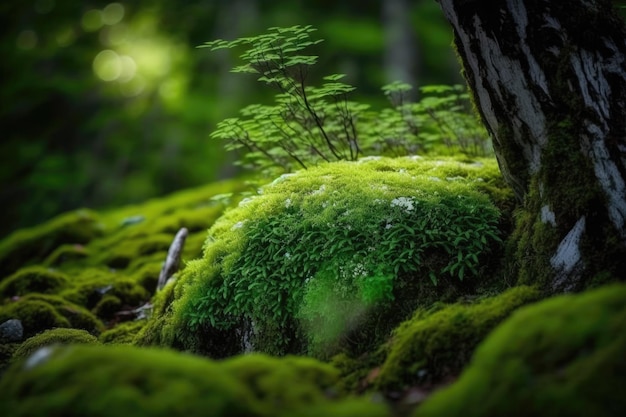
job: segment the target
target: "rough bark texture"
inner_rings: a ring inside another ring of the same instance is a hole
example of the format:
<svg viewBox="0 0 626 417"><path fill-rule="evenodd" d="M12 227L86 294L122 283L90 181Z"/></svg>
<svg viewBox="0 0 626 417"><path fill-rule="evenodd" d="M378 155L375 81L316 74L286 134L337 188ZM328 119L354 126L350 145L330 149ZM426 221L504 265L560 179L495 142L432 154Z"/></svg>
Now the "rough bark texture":
<svg viewBox="0 0 626 417"><path fill-rule="evenodd" d="M464 73L482 118L492 136L494 147L503 174L514 189L522 206L510 249L522 282L540 282L555 291L573 290L608 277L626 278L620 271L626 269L626 33L623 20L616 14L609 0L438 0L455 33L455 43L464 68Z"/></svg>

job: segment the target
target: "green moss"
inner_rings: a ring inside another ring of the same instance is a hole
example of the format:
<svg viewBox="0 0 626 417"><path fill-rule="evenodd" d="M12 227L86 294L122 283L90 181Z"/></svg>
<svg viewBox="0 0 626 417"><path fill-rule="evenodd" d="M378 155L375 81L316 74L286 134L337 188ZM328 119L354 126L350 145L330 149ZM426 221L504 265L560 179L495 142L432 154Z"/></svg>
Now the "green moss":
<svg viewBox="0 0 626 417"><path fill-rule="evenodd" d="M97 344L98 340L95 336L84 330L62 328L58 328L45 331L28 339L20 345L13 355L13 360L28 358L32 353L43 347L60 344L64 345L73 344Z"/></svg>
<svg viewBox="0 0 626 417"><path fill-rule="evenodd" d="M613 285L578 295L560 296L520 309L501 325L479 346L473 359L458 381L448 388L436 393L418 409L416 416L522 416L622 416L626 408L626 397L622 394L626 380L626 285Z"/></svg>
<svg viewBox="0 0 626 417"><path fill-rule="evenodd" d="M109 320L113 319L116 313L122 310L123 304L119 297L113 296L115 295L105 294L95 306L91 311L98 317L104 320Z"/></svg>
<svg viewBox="0 0 626 417"><path fill-rule="evenodd" d="M68 278L63 274L53 269L35 266L21 269L15 273L0 282L0 300L4 298L9 298L17 296L22 296L32 292L43 293L56 293L68 282Z"/></svg>
<svg viewBox="0 0 626 417"><path fill-rule="evenodd" d="M139 331L133 343L139 346L158 346L170 344L173 347L178 347L177 343L172 343L176 336L166 334L171 328L166 325L171 322L172 311L171 304L175 298L175 284L171 282L166 284L162 290L156 293L152 300L153 307L150 314L150 318L143 328Z"/></svg>
<svg viewBox="0 0 626 417"><path fill-rule="evenodd" d="M11 362L11 358L12 358L15 351L19 348L20 344L18 343L2 343L0 346L0 378L7 367L8 367Z"/></svg>
<svg viewBox="0 0 626 417"><path fill-rule="evenodd" d="M538 300L541 295L538 291L529 287L516 287L494 297L486 298L472 304L464 304L460 303L446 306L440 306L433 311L418 310L413 318L403 323L395 330L390 342L388 355L375 382L377 387L384 390L405 388L412 385L438 383L446 378L456 376L468 362L477 345L487 336L492 329L516 309L525 304Z"/></svg>
<svg viewBox="0 0 626 417"><path fill-rule="evenodd" d="M44 261L44 265L51 267L55 267L63 264L72 263L82 260L90 256L90 252L84 245L78 244L66 244L60 246L49 255Z"/></svg>
<svg viewBox="0 0 626 417"><path fill-rule="evenodd" d="M4 305L0 306L0 322L14 318L21 320L24 327L24 331L25 337L30 337L42 331L58 327L83 329L97 335L102 329L102 324L95 316L85 309L60 297L56 296L37 294L30 294Z"/></svg>
<svg viewBox="0 0 626 417"><path fill-rule="evenodd" d="M30 337L44 330L57 327L71 327L69 320L59 313L55 307L43 301L37 300L27 300L22 299L0 307L0 323L10 319L17 319L21 320L24 330L25 337Z"/></svg>
<svg viewBox="0 0 626 417"><path fill-rule="evenodd" d="M173 238L171 234L153 234L149 236L138 236L134 238L126 238L122 241L118 243L113 247L103 252L101 256L96 259L97 263L106 265L114 269L124 269L128 267L134 259L152 254L159 253L164 260Z"/></svg>
<svg viewBox="0 0 626 417"><path fill-rule="evenodd" d="M374 382L380 371L380 365L384 362L387 355L385 344L381 344L377 349L363 354L357 357L353 357L344 352L338 354L332 357L329 362L340 371L340 376L342 387L346 392L353 393L361 393L369 391L374 387Z"/></svg>
<svg viewBox="0 0 626 417"><path fill-rule="evenodd" d="M5 276L12 273L22 267L36 263L40 263L56 249L65 244L85 244L102 234L102 226L96 213L86 210L78 211L64 214L40 226L28 229L19 230L0 242L0 276Z"/></svg>
<svg viewBox="0 0 626 417"><path fill-rule="evenodd" d="M99 341L105 344L132 344L136 336L145 325L147 321L143 320L136 320L134 321L124 322L116 325L116 326L101 333L99 337Z"/></svg>
<svg viewBox="0 0 626 417"><path fill-rule="evenodd" d="M233 376L249 388L255 397L268 411L278 406L285 415L297 408L325 401L335 388L338 383L338 371L331 366L309 358L288 356L280 359L258 354L252 354L231 358L221 363L225 373Z"/></svg>
<svg viewBox="0 0 626 417"><path fill-rule="evenodd" d="M321 415L338 416L361 415L370 417L389 415L384 406L362 399L331 398L332 384L336 376L331 367L308 359L276 359L257 355L232 359L222 363L210 361L189 355L151 349L140 349L127 346L74 346L52 348L51 355L35 364L16 363L0 382L0 402L7 414L13 417L63 415L132 416L170 416L174 415L195 416L264 416L314 416Z"/></svg>
<svg viewBox="0 0 626 417"><path fill-rule="evenodd" d="M156 288L164 260L160 260L159 262L148 262L128 272L132 275L132 280L148 291L149 294L155 294Z"/></svg>
<svg viewBox="0 0 626 417"><path fill-rule="evenodd" d="M261 194L226 213L210 230L203 259L190 262L178 285L186 289L174 303L172 329L160 333L174 335L187 349L213 354L207 345L217 332L248 333L255 349L274 354L307 352L324 358L343 346L365 349L376 344L400 320L406 317L426 294L440 295L448 288L472 287L476 282L481 264L498 245L496 234L499 213L481 187L499 175L494 161L484 160L479 164L445 160L398 158L328 164L280 178L264 188Z"/></svg>
<svg viewBox="0 0 626 417"><path fill-rule="evenodd" d="M83 269L75 278L73 285L62 292L61 295L72 302L84 306L89 309L93 309L102 299L106 295L117 297L123 305L130 307L137 307L144 303L150 298L150 294L141 284L140 280L141 276L129 276L123 273L97 268Z"/></svg>

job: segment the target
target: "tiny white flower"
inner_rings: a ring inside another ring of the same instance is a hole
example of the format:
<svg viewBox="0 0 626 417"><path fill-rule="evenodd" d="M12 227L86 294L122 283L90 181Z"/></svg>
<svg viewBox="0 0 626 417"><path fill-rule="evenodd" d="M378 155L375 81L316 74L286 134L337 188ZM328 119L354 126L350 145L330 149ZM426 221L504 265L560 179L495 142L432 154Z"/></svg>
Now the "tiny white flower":
<svg viewBox="0 0 626 417"><path fill-rule="evenodd" d="M321 194L326 190L326 186L324 184L320 186L319 189L313 191L312 194L313 195L317 195Z"/></svg>
<svg viewBox="0 0 626 417"><path fill-rule="evenodd" d="M406 211L409 212L413 211L414 207L413 200L412 198L402 197L397 197L399 198L394 198L391 203L392 208L394 206L398 207L405 208Z"/></svg>
<svg viewBox="0 0 626 417"><path fill-rule="evenodd" d="M288 197L285 201L285 207L288 208L292 205L292 200L289 198Z"/></svg>

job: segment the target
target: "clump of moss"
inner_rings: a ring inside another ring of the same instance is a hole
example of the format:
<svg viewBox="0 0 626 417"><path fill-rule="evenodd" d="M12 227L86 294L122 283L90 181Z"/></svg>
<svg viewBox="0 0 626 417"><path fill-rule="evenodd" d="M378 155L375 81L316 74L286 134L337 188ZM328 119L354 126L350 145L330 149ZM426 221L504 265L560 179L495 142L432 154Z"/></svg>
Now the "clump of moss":
<svg viewBox="0 0 626 417"><path fill-rule="evenodd" d="M64 214L40 226L28 229L19 230L0 242L0 276L5 276L12 273L25 266L43 262L55 249L65 244L85 244L102 234L102 226L96 213L88 210L81 210Z"/></svg>
<svg viewBox="0 0 626 417"><path fill-rule="evenodd" d="M6 368L10 365L14 352L19 348L20 344L18 343L0 343L0 378Z"/></svg>
<svg viewBox="0 0 626 417"><path fill-rule="evenodd" d="M113 296L115 295L105 294L95 306L92 311L96 316L104 320L110 320L114 318L116 313L120 312L123 308L123 304L119 297Z"/></svg>
<svg viewBox="0 0 626 417"><path fill-rule="evenodd" d="M174 415L197 416L264 416L359 415L375 417L389 415L384 406L364 399L352 399L332 398L332 388L337 376L332 367L306 359L279 359L256 355L232 359L222 363L211 361L185 354L126 346L74 346L52 348L50 355L35 364L16 362L0 382L0 402L8 414L15 417L61 415L97 415L102 417L126 415L143 416L169 416Z"/></svg>
<svg viewBox="0 0 626 417"><path fill-rule="evenodd" d="M626 410L626 397L622 394L626 382L626 285L613 285L578 295L560 296L520 309L494 331L478 348L471 363L455 384L436 393L417 410L416 416L529 416L622 416Z"/></svg>
<svg viewBox="0 0 626 417"><path fill-rule="evenodd" d="M188 289L174 302L170 346L181 343L186 349L216 355L210 341L223 332L238 333L258 350L274 354L306 352L319 357L329 356L344 346L368 348L367 343L374 345L400 320L404 319L427 294L441 295L446 289L470 286L475 283L483 262L499 244L498 231L499 212L487 196L479 191L483 183L482 176L496 175L497 171L485 168L495 164L492 160L477 164L446 160L401 158L333 163L282 177L262 189L262 195L246 201L224 215L210 230L203 259L190 262L179 286ZM245 349L245 342L233 345L232 354Z"/></svg>
<svg viewBox="0 0 626 417"><path fill-rule="evenodd" d="M137 334L146 324L146 320L135 320L117 324L116 326L101 333L99 337L99 341L105 344L132 344Z"/></svg>
<svg viewBox="0 0 626 417"><path fill-rule="evenodd" d="M172 241L173 236L170 234L157 233L146 236L139 235L134 238L127 238L105 251L98 257L97 262L108 266L114 269L125 269L130 266L132 261L140 257L157 253L161 253L164 259L168 249Z"/></svg>
<svg viewBox="0 0 626 417"><path fill-rule="evenodd" d="M333 395L337 396L336 387L338 383L338 371L331 366L310 358L288 356L280 359L257 354L237 356L221 363L225 373L233 376L250 389L257 401L262 402L262 407L268 411L276 407L280 408L282 412L288 415L293 411L303 406L307 406L326 401Z"/></svg>
<svg viewBox="0 0 626 417"><path fill-rule="evenodd" d="M43 263L49 267L55 267L64 264L73 263L77 261L84 260L90 256L90 252L85 245L79 244L66 244L60 246L47 257Z"/></svg>
<svg viewBox="0 0 626 417"><path fill-rule="evenodd" d="M0 282L0 299L26 295L29 293L56 293L68 282L68 278L62 273L53 269L46 268L38 266L34 266L21 269L15 273Z"/></svg>
<svg viewBox="0 0 626 417"><path fill-rule="evenodd" d="M438 305L434 310L418 310L411 319L403 323L395 330L388 347L388 354L375 381L376 387L383 390L402 389L412 385L431 385L449 377L455 377L469 361L476 347L489 333L495 327L516 309L526 304L536 301L540 298L540 292L534 288L521 286L511 289L499 295L470 304L459 303L445 306Z"/></svg>
<svg viewBox="0 0 626 417"><path fill-rule="evenodd" d="M45 330L59 327L64 328L70 328L83 329L94 334L99 334L102 328L102 324L92 313L80 306L72 303L58 296L38 294L30 294L16 300L0 306L0 322L10 319L17 319L21 320L24 330L25 337L30 337Z"/></svg>
<svg viewBox="0 0 626 417"><path fill-rule="evenodd" d="M20 345L13 355L13 360L22 359L28 357L37 350L43 347L60 344L64 345L73 344L99 344L98 339L88 332L84 330L61 328L57 328L45 331L28 339Z"/></svg>
<svg viewBox="0 0 626 417"><path fill-rule="evenodd" d="M167 345L169 341L175 338L166 334L166 329L171 331L171 326L166 325L171 322L172 312L171 305L176 296L175 291L176 287L173 282L166 284L162 290L156 293L152 300L153 307L149 319L145 325L138 333L133 343L139 346L156 346ZM173 344L171 347L180 347ZM225 342L222 339L221 343Z"/></svg>
<svg viewBox="0 0 626 417"><path fill-rule="evenodd" d="M137 307L148 300L150 296L149 292L141 285L141 279L142 275L135 276L99 268L86 268L78 273L72 285L62 292L61 295L72 302L84 306L89 309L94 309L106 296L118 298L120 305L131 307ZM102 312L109 313L105 308Z"/></svg>

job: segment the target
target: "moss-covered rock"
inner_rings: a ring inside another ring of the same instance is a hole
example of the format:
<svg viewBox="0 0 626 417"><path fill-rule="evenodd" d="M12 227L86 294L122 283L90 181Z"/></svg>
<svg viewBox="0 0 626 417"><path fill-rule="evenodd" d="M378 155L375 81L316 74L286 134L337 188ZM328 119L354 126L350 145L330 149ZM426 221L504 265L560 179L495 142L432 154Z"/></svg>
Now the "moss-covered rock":
<svg viewBox="0 0 626 417"><path fill-rule="evenodd" d="M42 347L55 345L84 344L99 344L98 339L87 331L83 330L63 328L58 328L45 331L28 339L19 346L15 351L13 355L13 360L24 359L28 357Z"/></svg>
<svg viewBox="0 0 626 417"><path fill-rule="evenodd" d="M429 385L436 384L449 377L456 377L468 362L477 345L502 321L515 310L524 305L538 300L541 295L535 288L521 286L511 289L499 295L471 303L459 303L445 306L439 305L429 310L419 309L411 319L403 323L396 329L388 345L388 354L375 381L376 387L385 391L403 389L413 385Z"/></svg>
<svg viewBox="0 0 626 417"><path fill-rule="evenodd" d="M169 329L163 329L160 339L170 346L177 346L218 357L244 351L250 343L255 349L274 354L306 352L318 356L328 356L344 347L364 350L374 346L401 320L409 316L418 303L453 297L478 282L479 270L485 266L490 253L499 247L497 232L499 212L483 189L497 174L494 161L464 163L454 160L399 158L328 164L282 177L262 189L261 195L245 201L222 217L210 230L203 259L190 262L181 276Z"/></svg>
<svg viewBox="0 0 626 417"><path fill-rule="evenodd" d="M626 397L623 390L626 385L626 285L613 285L582 294L557 297L520 309L501 325L479 346L471 363L457 382L448 388L436 393L417 410L416 417L435 416L547 416L623 416L626 412Z"/></svg>
<svg viewBox="0 0 626 417"><path fill-rule="evenodd" d="M30 294L0 306L0 322L10 319L17 319L21 320L24 330L24 337L30 337L45 330L59 327L64 328L73 328L86 330L93 334L99 334L102 329L102 324L94 315L84 308L78 305L72 303L58 296L37 294Z"/></svg>
<svg viewBox="0 0 626 417"><path fill-rule="evenodd" d="M0 402L6 415L30 417L57 415L72 416L96 415L101 417L126 415L141 416L260 416L314 416L321 415L377 417L389 415L384 406L365 399L345 399L333 398L336 373L330 366L307 359L290 358L279 359L256 355L233 359L223 363L214 362L188 355L165 351L127 347L70 346L52 349L49 357L42 357L37 363L21 362L14 364L0 381Z"/></svg>
<svg viewBox="0 0 626 417"><path fill-rule="evenodd" d="M25 295L29 293L56 293L68 283L68 279L66 275L54 269L36 266L21 269L0 282L0 300Z"/></svg>

